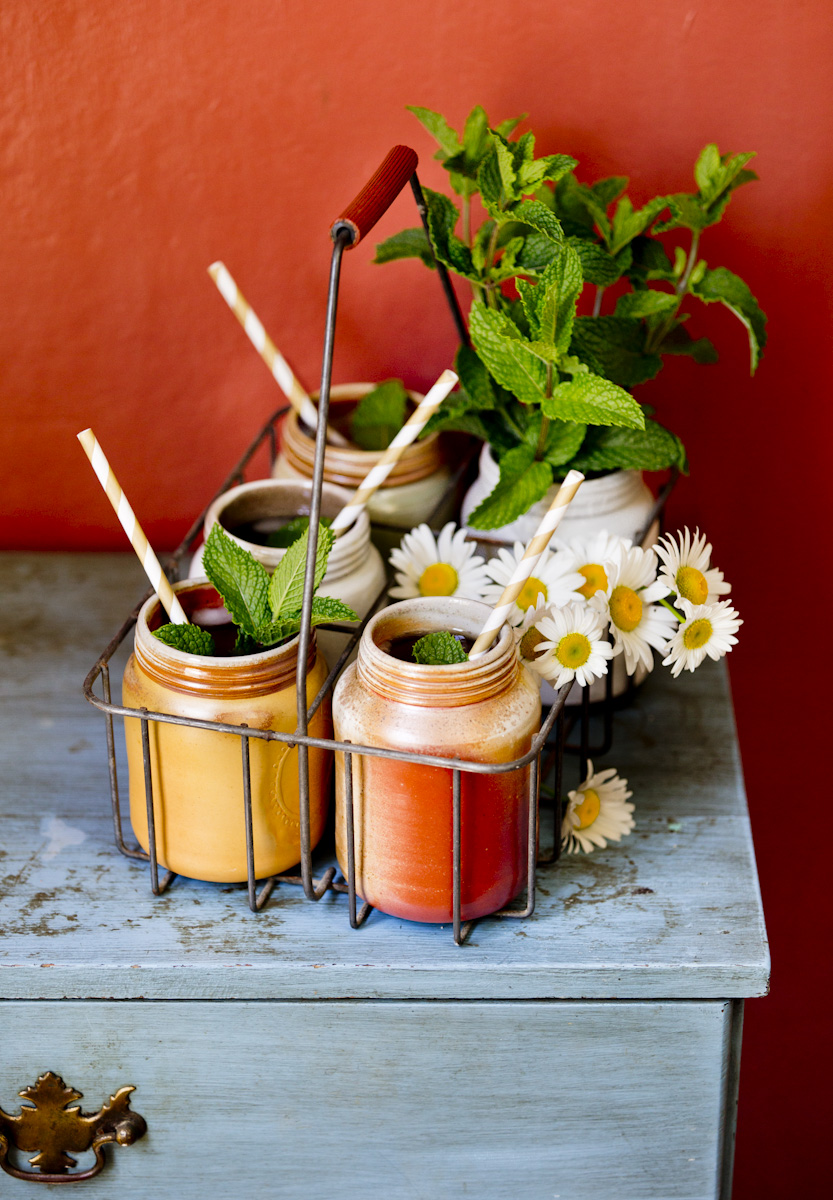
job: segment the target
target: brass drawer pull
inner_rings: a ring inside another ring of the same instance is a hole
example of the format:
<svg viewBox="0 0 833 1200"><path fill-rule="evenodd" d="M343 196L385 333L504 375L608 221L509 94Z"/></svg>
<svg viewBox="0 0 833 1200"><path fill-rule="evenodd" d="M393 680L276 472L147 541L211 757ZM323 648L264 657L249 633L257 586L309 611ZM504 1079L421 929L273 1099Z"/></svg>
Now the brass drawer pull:
<svg viewBox="0 0 833 1200"><path fill-rule="evenodd" d="M58 1075L48 1072L39 1077L36 1084L27 1087L17 1094L31 1105L21 1106L19 1114L13 1116L0 1109L0 1165L7 1174L19 1179L43 1183L72 1183L95 1177L105 1165L104 1146L110 1142L128 1146L145 1134L147 1127L144 1118L130 1109L130 1094L136 1089L132 1086L121 1087L97 1113L84 1114L79 1106L67 1108L71 1102L81 1099L83 1094L65 1084ZM22 1152L36 1152L30 1163L36 1170L19 1170L8 1161L11 1146ZM87 1170L70 1174L77 1161L67 1152L81 1153L90 1149L95 1153L95 1164Z"/></svg>

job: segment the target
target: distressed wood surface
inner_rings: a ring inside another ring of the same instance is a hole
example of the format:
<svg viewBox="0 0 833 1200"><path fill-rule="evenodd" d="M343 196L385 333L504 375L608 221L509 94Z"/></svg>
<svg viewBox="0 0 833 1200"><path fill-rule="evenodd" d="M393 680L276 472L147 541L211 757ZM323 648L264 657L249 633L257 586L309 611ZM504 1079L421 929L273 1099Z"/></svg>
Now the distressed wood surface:
<svg viewBox="0 0 833 1200"><path fill-rule="evenodd" d="M114 997L247 999L349 997L516 999L543 997L650 998L744 997L766 993L769 962L725 667L711 664L678 682L658 671L630 709L616 715L616 745L606 761L628 778L635 795L637 831L620 845L541 870L538 910L527 922L482 920L464 948L454 947L449 929L410 924L374 913L359 932L348 929L345 897L329 895L316 906L291 887L281 887L259 917L248 912L244 889L177 880L168 896L152 898L145 869L119 856L112 841L103 717L82 699L82 677L144 589L140 568L130 555L1 555L0 812L0 998ZM568 761L568 783L575 787L575 760Z"/></svg>
<svg viewBox="0 0 833 1200"><path fill-rule="evenodd" d="M308 1194L339 1196L346 1200L461 1200L703 1200L721 1195L721 1125L732 1091L726 1068L732 1004L715 1002L485 1002L280 1002L4 1003L0 1033L0 1107L17 1111L17 1092L47 1068L84 1093L83 1107L95 1110L118 1086L135 1085L131 1104L148 1122L148 1135L132 1147L110 1150L108 1167L79 1194L124 1200L173 1195L185 1200L244 1196L252 1200L294 1200ZM1 1176L3 1195L27 1195L31 1187Z"/></svg>

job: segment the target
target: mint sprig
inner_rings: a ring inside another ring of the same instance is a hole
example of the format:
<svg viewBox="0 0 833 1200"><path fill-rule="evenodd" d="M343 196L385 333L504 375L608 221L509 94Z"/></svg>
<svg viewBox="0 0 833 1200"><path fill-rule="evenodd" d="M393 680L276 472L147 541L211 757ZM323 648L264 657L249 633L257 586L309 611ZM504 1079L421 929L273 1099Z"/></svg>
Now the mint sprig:
<svg viewBox="0 0 833 1200"><path fill-rule="evenodd" d="M264 567L247 551L215 524L206 540L203 562L206 575L221 597L238 631L235 654L251 654L297 635L301 627L303 590L309 532L308 528L288 549L270 579ZM211 635L197 626L169 624L154 632L162 641L191 653L214 654L214 644ZM310 622L312 626L335 621L356 621L358 617L354 610L338 599L313 596ZM327 560L335 538L331 530L320 523L314 571L314 589L318 588L326 571Z"/></svg>
<svg viewBox="0 0 833 1200"><path fill-rule="evenodd" d="M451 665L462 662L467 661L469 656L459 641L448 631L443 630L430 633L419 639L413 646L412 655L415 662L422 665Z"/></svg>

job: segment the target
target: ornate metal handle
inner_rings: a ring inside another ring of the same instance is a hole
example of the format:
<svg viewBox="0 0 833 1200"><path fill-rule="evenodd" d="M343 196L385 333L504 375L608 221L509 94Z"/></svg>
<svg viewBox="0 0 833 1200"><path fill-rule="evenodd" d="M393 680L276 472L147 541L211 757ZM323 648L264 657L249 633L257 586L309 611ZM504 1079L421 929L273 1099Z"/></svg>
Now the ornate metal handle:
<svg viewBox="0 0 833 1200"><path fill-rule="evenodd" d="M12 1116L0 1109L0 1165L7 1174L19 1179L40 1183L72 1183L95 1177L105 1165L104 1146L110 1143L129 1146L145 1134L147 1127L144 1118L131 1110L129 1096L136 1089L132 1086L121 1087L96 1114L83 1113L80 1107L67 1107L71 1102L82 1098L83 1094L68 1086L55 1073L47 1072L39 1077L35 1085L24 1088L18 1095L31 1103ZM67 1151L82 1152L90 1149L95 1153L95 1164L87 1170L69 1173L76 1161ZM35 1170L20 1170L8 1161L11 1146L22 1152L38 1152L29 1161Z"/></svg>

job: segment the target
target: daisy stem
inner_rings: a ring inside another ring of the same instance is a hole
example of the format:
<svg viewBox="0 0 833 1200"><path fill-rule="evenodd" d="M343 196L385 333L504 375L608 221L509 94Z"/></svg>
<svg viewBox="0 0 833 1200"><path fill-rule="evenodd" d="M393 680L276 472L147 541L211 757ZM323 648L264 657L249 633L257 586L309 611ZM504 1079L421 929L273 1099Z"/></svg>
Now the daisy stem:
<svg viewBox="0 0 833 1200"><path fill-rule="evenodd" d="M674 615L680 623L684 623L686 619L672 604L665 599L660 599L659 603Z"/></svg>

